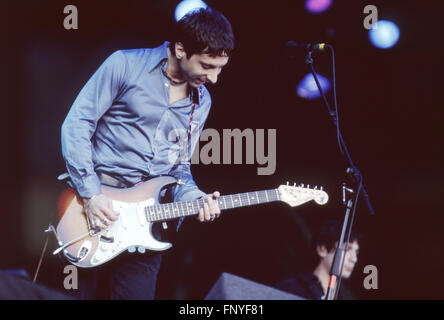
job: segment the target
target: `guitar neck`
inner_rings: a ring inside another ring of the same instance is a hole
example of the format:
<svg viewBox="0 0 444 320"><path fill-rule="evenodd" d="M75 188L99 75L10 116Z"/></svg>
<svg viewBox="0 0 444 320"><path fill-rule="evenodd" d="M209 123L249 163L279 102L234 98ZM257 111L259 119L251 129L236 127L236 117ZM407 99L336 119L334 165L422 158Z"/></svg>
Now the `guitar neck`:
<svg viewBox="0 0 444 320"><path fill-rule="evenodd" d="M200 208L204 208L204 199L197 199L195 200L185 201L154 205L145 207L145 213L148 221L152 222L163 221L189 216L196 215L199 213ZM221 196L217 199L220 210L223 210L247 206L259 205L259 204L277 201L281 201L278 189L270 189L272 190L267 190L234 194Z"/></svg>

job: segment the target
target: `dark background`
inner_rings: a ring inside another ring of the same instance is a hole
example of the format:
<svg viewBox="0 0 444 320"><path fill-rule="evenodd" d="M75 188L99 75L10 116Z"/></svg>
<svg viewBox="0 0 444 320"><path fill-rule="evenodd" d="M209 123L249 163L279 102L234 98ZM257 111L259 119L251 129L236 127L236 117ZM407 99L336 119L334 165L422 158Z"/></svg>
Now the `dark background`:
<svg viewBox="0 0 444 320"><path fill-rule="evenodd" d="M291 39L301 42L328 42L334 46L336 55L337 89L341 128L353 160L364 176L364 184L377 215L370 216L361 195L354 224L365 233L358 262L351 280L344 282L344 288L360 299L443 299L444 238L443 215L443 153L442 62L443 52L441 23L444 9L440 1L335 1L330 10L320 15L310 15L304 8L304 1L206 1L225 14L232 24L236 39L236 50L215 86L209 87L213 100L213 108L205 127L221 131L225 128L277 129L277 168L272 176L257 176L258 165L193 165L193 174L200 188L208 193L217 190L224 194L275 188L287 181L323 186L331 197L327 206L319 206L311 202L295 209L281 203L227 211L214 223L203 225L189 218L177 236L175 247L165 255L164 266L159 278L158 299L202 299L222 272L229 272L269 286L310 267L309 242L311 231L325 217L343 217L345 210L341 202L340 186L345 180L346 162L341 158L331 120L321 100L308 101L295 96L295 85L308 71L303 59L290 60L283 53L283 44ZM34 273L45 238L44 230L56 215L58 195L65 188L55 177L65 170L60 148L60 127L73 101L83 85L106 57L116 50L156 46L167 40L174 18L174 9L178 1L146 1L128 0L124 2L96 1L5 1L0 21L2 74L1 81L3 118L0 135L2 139L2 211L0 235L0 269L25 269L30 275ZM363 26L363 7L368 4L377 5L380 19L392 19L400 28L401 36L396 46L386 51L373 47ZM56 286L58 260L49 253L57 246L52 238L38 279L43 285ZM79 13L79 30L63 29L63 7L69 4L77 5ZM365 290L363 268L370 264L378 267L378 290ZM317 72L331 79L331 59L329 53L314 55Z"/></svg>

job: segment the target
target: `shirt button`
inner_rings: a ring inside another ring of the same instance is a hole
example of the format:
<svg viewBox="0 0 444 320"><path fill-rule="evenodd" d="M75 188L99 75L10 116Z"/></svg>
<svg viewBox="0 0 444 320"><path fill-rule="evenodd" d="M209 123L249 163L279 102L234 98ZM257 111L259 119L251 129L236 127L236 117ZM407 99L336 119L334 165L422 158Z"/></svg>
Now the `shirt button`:
<svg viewBox="0 0 444 320"><path fill-rule="evenodd" d="M170 85L167 83L165 83L165 86L168 87Z"/></svg>

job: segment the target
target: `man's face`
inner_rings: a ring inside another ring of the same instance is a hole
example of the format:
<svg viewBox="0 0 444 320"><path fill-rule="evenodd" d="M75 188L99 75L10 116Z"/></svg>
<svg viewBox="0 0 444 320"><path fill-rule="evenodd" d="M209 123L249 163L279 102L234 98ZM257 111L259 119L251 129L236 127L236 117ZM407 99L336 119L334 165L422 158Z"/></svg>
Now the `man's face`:
<svg viewBox="0 0 444 320"><path fill-rule="evenodd" d="M344 264L343 269L342 278L347 279L350 277L356 264L358 259L359 249L359 245L357 241L348 244L347 250L345 254ZM329 252L327 252L322 256L321 254L321 262L327 270L330 270L332 265L337 246ZM324 249L326 247L322 246ZM342 247L345 248L345 245Z"/></svg>
<svg viewBox="0 0 444 320"><path fill-rule="evenodd" d="M345 257L343 269L343 278L348 279L351 275L353 271L355 264L357 263L359 251L359 245L356 240L355 242L349 243Z"/></svg>
<svg viewBox="0 0 444 320"><path fill-rule="evenodd" d="M205 53L195 54L188 58L185 55L180 59L179 64L183 76L190 86L196 88L200 87L203 83L209 83L213 84L217 82L218 75L219 75L223 67L227 64L229 59L228 56L211 56Z"/></svg>

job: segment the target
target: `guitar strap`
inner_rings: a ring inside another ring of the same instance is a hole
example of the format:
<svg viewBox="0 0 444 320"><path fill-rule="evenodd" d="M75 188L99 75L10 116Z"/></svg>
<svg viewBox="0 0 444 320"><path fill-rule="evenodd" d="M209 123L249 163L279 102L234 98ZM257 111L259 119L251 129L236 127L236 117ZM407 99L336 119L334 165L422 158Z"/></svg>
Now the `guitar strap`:
<svg viewBox="0 0 444 320"><path fill-rule="evenodd" d="M194 88L192 90L192 105L189 123L187 131L187 141L185 153L185 158L187 162L188 160L188 155L189 155L191 151L190 149L191 145L191 141L192 123L194 115L195 109L196 104L199 104L199 94L198 89ZM182 166L182 168L180 177L178 180L180 185L182 179L183 179L184 174L184 170ZM179 160L182 161L182 159Z"/></svg>

